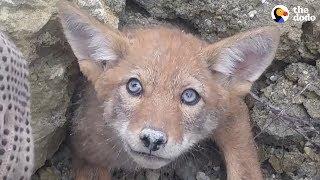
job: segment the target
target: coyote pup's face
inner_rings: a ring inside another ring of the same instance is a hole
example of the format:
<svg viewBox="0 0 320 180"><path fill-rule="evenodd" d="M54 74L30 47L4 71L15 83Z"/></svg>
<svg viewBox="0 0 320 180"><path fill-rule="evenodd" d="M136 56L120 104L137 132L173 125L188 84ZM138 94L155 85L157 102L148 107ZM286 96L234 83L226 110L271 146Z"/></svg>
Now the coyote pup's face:
<svg viewBox="0 0 320 180"><path fill-rule="evenodd" d="M110 126L116 130L122 141L123 147L134 160L141 166L146 168L157 169L167 164L189 149L196 143L205 138L216 128L227 120L228 103L232 103L232 97L242 96L249 91L252 82L256 80L271 62L274 56L275 50L279 40L279 35L276 28L268 27L255 30L229 38L212 45L206 43L192 36L175 29L160 27L141 30L133 30L123 33L101 25L88 17L85 13L79 11L68 4L62 4L60 8L60 17L68 40L75 54L79 60L80 67L85 76L92 82L99 97L103 102L104 112L104 119L106 126Z"/></svg>

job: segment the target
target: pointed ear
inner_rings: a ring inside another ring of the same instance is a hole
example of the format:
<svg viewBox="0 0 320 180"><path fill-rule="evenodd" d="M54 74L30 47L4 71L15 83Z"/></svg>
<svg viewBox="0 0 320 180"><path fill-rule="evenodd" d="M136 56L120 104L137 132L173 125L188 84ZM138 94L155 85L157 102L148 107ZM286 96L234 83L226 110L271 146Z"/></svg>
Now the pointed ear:
<svg viewBox="0 0 320 180"><path fill-rule="evenodd" d="M87 13L83 12L79 9L74 4L64 1L58 2L59 17L66 37L75 55L78 59L80 64L82 60L90 61L104 65L108 68L114 64L126 54L128 47L127 40L121 33L114 29L105 25L103 25L94 19L90 17ZM93 66L97 68L94 64Z"/></svg>
<svg viewBox="0 0 320 180"><path fill-rule="evenodd" d="M214 71L219 72L225 76L240 80L246 81L251 83L258 79L260 76L271 63L275 55L276 50L279 42L280 34L280 30L275 27L263 27L236 35L225 39L212 45L209 45L205 50L204 56L209 64L210 71Z"/></svg>

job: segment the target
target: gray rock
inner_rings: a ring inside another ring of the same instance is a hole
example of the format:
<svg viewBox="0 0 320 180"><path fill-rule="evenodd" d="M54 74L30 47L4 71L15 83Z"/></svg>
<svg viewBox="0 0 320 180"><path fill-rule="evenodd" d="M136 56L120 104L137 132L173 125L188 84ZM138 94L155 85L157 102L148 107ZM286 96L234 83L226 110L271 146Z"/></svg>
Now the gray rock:
<svg viewBox="0 0 320 180"><path fill-rule="evenodd" d="M210 178L203 172L197 172L196 176L196 180L210 180Z"/></svg>
<svg viewBox="0 0 320 180"><path fill-rule="evenodd" d="M49 20L52 15L56 10L55 4L56 4L58 0L8 0L0 0L0 24L2 25L2 29L8 32L13 35L18 39L22 39L27 36L29 36L39 31Z"/></svg>
<svg viewBox="0 0 320 180"><path fill-rule="evenodd" d="M179 0L174 1L166 0L134 0L154 17L165 19L182 19L191 23L199 32L201 36L210 41L215 41L221 38L234 34L239 31L246 29L268 25L277 25L271 18L270 12L275 5L279 5L275 1L239 0L215 1L208 1L193 0L189 1ZM277 58L289 62L295 62L302 59L309 60L315 58L319 53L319 43L316 39L317 35L319 32L319 22L305 23L290 20L279 26L284 31L281 44L277 54ZM295 6L299 6L309 8L309 13L318 17L320 12L315 10L320 8L320 1L298 0L293 0L285 4L290 10L292 16L294 16L292 9Z"/></svg>
<svg viewBox="0 0 320 180"><path fill-rule="evenodd" d="M318 179L319 175L318 170L320 166L320 155L312 148L305 146L302 151L297 148L292 146L287 149L277 147L265 146L261 146L265 149L266 159L270 164L274 171L272 174L264 169L264 172L267 178L265 179L286 179L301 180ZM306 143L306 145L308 144L310 143Z"/></svg>
<svg viewBox="0 0 320 180"><path fill-rule="evenodd" d="M104 3L114 11L112 12L115 12L117 16L120 16L124 11L126 5L126 1L124 0L105 0L101 2L106 2Z"/></svg>
<svg viewBox="0 0 320 180"><path fill-rule="evenodd" d="M320 118L320 101L316 99L307 99L303 104L307 111L309 115L313 118Z"/></svg>
<svg viewBox="0 0 320 180"><path fill-rule="evenodd" d="M290 151L292 152L285 153L282 158L282 170L287 173L292 173L300 168L302 164L305 160L305 156L298 151Z"/></svg>
<svg viewBox="0 0 320 180"><path fill-rule="evenodd" d="M251 116L253 120L262 132L258 137L260 139L266 144L272 145L275 146L282 146L286 145L289 146L293 144L297 144L302 141L303 141L303 137L290 126L289 127L289 123L270 113L269 111L255 106L252 110L251 115Z"/></svg>
<svg viewBox="0 0 320 180"><path fill-rule="evenodd" d="M281 173L285 172L287 173L291 173L299 169L304 161L305 159L305 155L304 155L297 150L292 151L288 152L284 150L279 149L275 149L271 156L270 155L269 161L271 165L276 171L277 173Z"/></svg>
<svg viewBox="0 0 320 180"><path fill-rule="evenodd" d="M60 179L58 175L53 168L48 167L48 168L41 169L39 172L39 179L42 180L58 180Z"/></svg>
<svg viewBox="0 0 320 180"><path fill-rule="evenodd" d="M138 7L131 3L130 5L130 3L126 5L126 11L120 17L120 21L119 28L133 28L141 26L143 27L148 26L157 25L162 23L158 21L153 18L148 16L145 12Z"/></svg>
<svg viewBox="0 0 320 180"><path fill-rule="evenodd" d="M285 74L288 79L293 82L296 82L299 86L303 87L307 90L312 91L318 95L319 97L320 95L320 77L316 67L305 63L292 63L294 64L290 64L285 70Z"/></svg>
<svg viewBox="0 0 320 180"><path fill-rule="evenodd" d="M278 76L276 75L271 75L269 78L270 80L274 82L278 80Z"/></svg>
<svg viewBox="0 0 320 180"><path fill-rule="evenodd" d="M311 83L317 78L318 74L317 70L315 66L309 65L305 63L291 63L285 70L285 74L287 78L291 81L296 82L301 86L306 86L306 85Z"/></svg>
<svg viewBox="0 0 320 180"><path fill-rule="evenodd" d="M35 39L31 39L31 42L35 45L33 53L35 58L29 58L31 72L30 77L32 92L31 98L32 102L31 115L32 113L32 125L34 129L35 146L36 162L36 167L38 168L42 166L44 162L52 156L56 152L65 136L66 112L74 85L71 80L77 73L76 66L72 63L76 60L74 57L64 44L63 36L60 30L54 27L59 25L57 19L53 17L37 34L38 35Z"/></svg>
<svg viewBox="0 0 320 180"><path fill-rule="evenodd" d="M286 79L282 77L283 78L279 78L275 84L272 84L265 88L261 90L263 92L263 96L266 97L269 102L275 106L283 110L288 114L292 116L299 117L306 117L307 115L304 110L304 109L299 106L304 100L305 99L300 93L303 88Z"/></svg>
<svg viewBox="0 0 320 180"><path fill-rule="evenodd" d="M292 178L297 179L302 179L304 177L305 180L312 179L319 179L320 175L319 168L320 168L319 161L318 164L315 162L310 162L306 161L301 164L300 167L297 171L297 175L294 177Z"/></svg>
<svg viewBox="0 0 320 180"><path fill-rule="evenodd" d="M83 9L85 9L90 12L91 15L95 17L100 21L104 23L108 24L115 28L118 28L119 19L116 13L118 13L118 14L123 10L124 6L124 0L119 1L115 1L109 0L111 1L95 0L73 0L77 5ZM108 6L107 7L106 1L109 4L114 5L112 6L116 9L114 10L112 10L112 8Z"/></svg>

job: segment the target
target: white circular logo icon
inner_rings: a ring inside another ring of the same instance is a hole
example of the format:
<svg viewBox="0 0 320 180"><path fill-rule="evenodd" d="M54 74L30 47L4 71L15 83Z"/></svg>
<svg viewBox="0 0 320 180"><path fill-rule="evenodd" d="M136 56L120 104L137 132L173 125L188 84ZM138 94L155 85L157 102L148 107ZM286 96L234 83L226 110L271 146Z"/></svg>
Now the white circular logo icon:
<svg viewBox="0 0 320 180"><path fill-rule="evenodd" d="M288 20L289 16L289 12L288 8L282 5L278 5L274 7L271 12L271 16L274 21L278 23L283 23Z"/></svg>

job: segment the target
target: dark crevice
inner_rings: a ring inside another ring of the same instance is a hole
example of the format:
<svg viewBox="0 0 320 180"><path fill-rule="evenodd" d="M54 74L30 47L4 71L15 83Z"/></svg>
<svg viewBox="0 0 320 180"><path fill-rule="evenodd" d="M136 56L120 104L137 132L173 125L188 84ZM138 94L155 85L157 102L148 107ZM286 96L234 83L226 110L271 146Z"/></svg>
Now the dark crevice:
<svg viewBox="0 0 320 180"><path fill-rule="evenodd" d="M305 59L305 61L304 62L310 65L311 65L315 66L316 64L315 60L319 59L320 57L320 53L318 52L312 52L312 51L308 46L308 42L320 42L320 33L314 30L316 28L314 23L310 21L308 21L302 23L302 30L301 41L303 44L305 51L313 56L313 58L311 59Z"/></svg>
<svg viewBox="0 0 320 180"><path fill-rule="evenodd" d="M132 0L126 0L126 6L125 11L127 7L128 6L132 8L130 9L132 9L136 12L138 12L147 17L151 17L151 14L146 10L138 3Z"/></svg>
<svg viewBox="0 0 320 180"><path fill-rule="evenodd" d="M196 36L199 36L200 32L199 31L191 22L180 17L170 18L164 18L152 16L148 11L141 6L138 2L130 0L126 0L126 5L124 13L128 12L129 11L133 11L134 13L138 13L147 18L152 18L157 21L160 23L158 24L166 24L168 23L180 29L186 31L184 32L190 33ZM125 19L123 18L127 17L123 15L120 17L119 28L120 30L126 26Z"/></svg>

